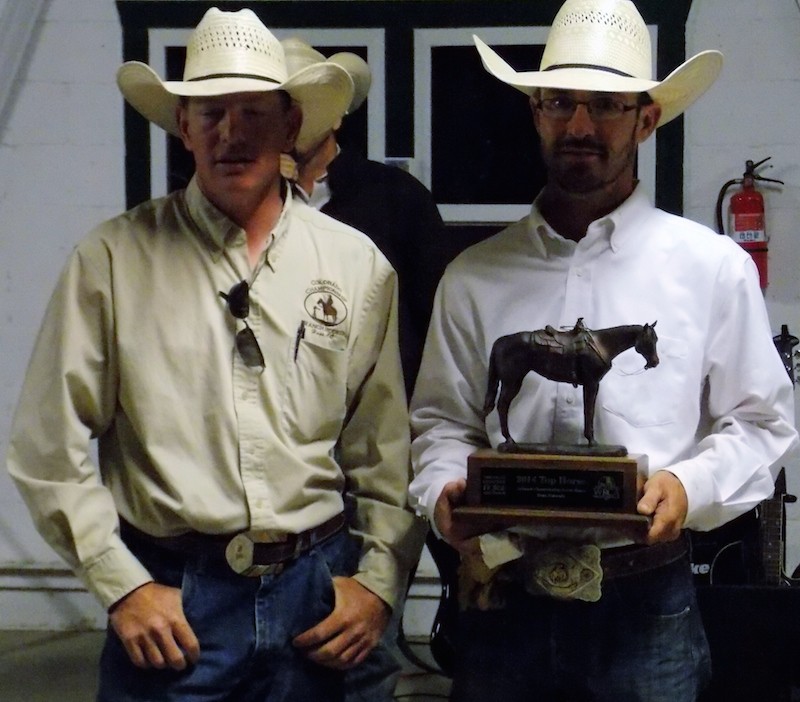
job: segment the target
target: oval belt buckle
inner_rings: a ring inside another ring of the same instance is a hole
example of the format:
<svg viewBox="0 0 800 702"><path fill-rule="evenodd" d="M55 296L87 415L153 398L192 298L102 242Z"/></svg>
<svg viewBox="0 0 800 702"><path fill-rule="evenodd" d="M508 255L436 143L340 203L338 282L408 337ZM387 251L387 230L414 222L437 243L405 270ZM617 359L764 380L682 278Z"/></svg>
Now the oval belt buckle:
<svg viewBox="0 0 800 702"><path fill-rule="evenodd" d="M245 532L234 536L228 544L225 552L226 560L233 571L238 574L247 577L259 577L265 575L276 575L283 571L284 563L265 564L265 565L253 564L254 542L249 533Z"/></svg>

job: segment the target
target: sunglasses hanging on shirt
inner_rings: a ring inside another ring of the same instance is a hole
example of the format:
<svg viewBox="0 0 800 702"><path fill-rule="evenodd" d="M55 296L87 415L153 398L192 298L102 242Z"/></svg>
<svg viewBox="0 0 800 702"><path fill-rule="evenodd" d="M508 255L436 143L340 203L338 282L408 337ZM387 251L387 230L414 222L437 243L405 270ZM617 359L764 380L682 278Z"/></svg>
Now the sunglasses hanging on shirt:
<svg viewBox="0 0 800 702"><path fill-rule="evenodd" d="M251 368L257 368L262 372L265 367L265 360L255 335L247 321L250 309L249 286L246 280L242 280L231 287L228 293L219 292L219 296L225 300L229 311L236 318L243 321L245 328L236 333L235 341L237 349L245 365Z"/></svg>

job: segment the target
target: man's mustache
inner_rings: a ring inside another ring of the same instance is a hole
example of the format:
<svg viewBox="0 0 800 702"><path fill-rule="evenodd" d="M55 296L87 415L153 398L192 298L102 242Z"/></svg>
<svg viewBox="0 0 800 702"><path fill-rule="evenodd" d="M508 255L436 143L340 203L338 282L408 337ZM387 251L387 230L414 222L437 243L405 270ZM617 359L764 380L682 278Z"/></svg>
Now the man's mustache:
<svg viewBox="0 0 800 702"><path fill-rule="evenodd" d="M590 151L604 156L608 154L606 148L603 143L591 138L571 138L567 137L557 142L556 147L556 151L577 150Z"/></svg>
<svg viewBox="0 0 800 702"><path fill-rule="evenodd" d="M235 150L228 150L218 155L216 159L219 162L247 162L253 160L253 156L250 154L243 151Z"/></svg>

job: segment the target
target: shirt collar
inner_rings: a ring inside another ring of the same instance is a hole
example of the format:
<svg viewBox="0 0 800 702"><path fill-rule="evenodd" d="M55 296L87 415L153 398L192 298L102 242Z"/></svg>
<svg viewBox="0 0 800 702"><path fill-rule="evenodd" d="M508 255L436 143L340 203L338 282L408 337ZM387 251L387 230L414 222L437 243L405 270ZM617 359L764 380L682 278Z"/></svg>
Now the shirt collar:
<svg viewBox="0 0 800 702"><path fill-rule="evenodd" d="M220 254L225 247L237 244L237 237L244 241L244 231L208 200L201 190L197 178L193 175L185 191L185 202L190 216L200 233Z"/></svg>
<svg viewBox="0 0 800 702"><path fill-rule="evenodd" d="M547 258L547 247L545 243L545 238L561 237L554 232L544 219L538 206L539 196L537 196L532 205L530 214L528 220L528 231L530 239L538 255L544 258Z"/></svg>
<svg viewBox="0 0 800 702"><path fill-rule="evenodd" d="M648 216L652 209L652 205L645 188L638 182L631 194L619 207L597 222L606 220L610 223L608 228L611 249L616 253L642 234L638 223Z"/></svg>
<svg viewBox="0 0 800 702"><path fill-rule="evenodd" d="M633 238L640 234L636 223L643 219L653 207L642 184L638 182L631 195L613 211L590 224L586 238L605 239L615 253L624 247ZM529 231L535 247L541 255L546 256L549 248L548 242L564 242L568 241L550 227L539 210L539 195L532 206L529 222Z"/></svg>
<svg viewBox="0 0 800 702"><path fill-rule="evenodd" d="M215 254L218 258L226 248L245 245L245 231L235 223L208 200L201 190L194 175L185 191L186 205L190 216L202 236L215 250ZM279 241L288 228L289 216L293 200L292 189L287 186L282 210L277 222L271 233L273 238L267 248L267 262L273 266L280 250Z"/></svg>

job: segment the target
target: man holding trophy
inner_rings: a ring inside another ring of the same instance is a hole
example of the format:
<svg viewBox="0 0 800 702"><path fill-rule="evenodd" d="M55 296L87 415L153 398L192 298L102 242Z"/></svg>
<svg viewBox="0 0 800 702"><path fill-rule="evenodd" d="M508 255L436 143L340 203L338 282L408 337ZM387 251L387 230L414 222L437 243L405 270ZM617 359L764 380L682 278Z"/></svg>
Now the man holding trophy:
<svg viewBox="0 0 800 702"><path fill-rule="evenodd" d="M453 700L626 700L685 702L695 699L710 675L709 652L697 607L684 530L711 530L756 506L774 491L773 465L795 445L792 386L774 345L754 263L738 245L698 224L656 209L635 177L637 147L659 127L678 116L715 81L723 60L717 51L696 54L661 82L653 80L650 40L645 23L631 0L567 0L553 21L539 71L517 72L477 37L475 41L486 71L527 95L549 178L527 217L463 253L449 267L440 283L412 406L414 479L410 489L412 504L431 521L435 531L462 554ZM545 349L592 356L600 370L592 377L578 361L560 377L534 356ZM509 359L494 412L492 348L501 338ZM630 347L608 355L595 330L621 330L632 336ZM639 480L620 480L603 465L607 460L632 463ZM590 501L617 496L622 507L609 513ZM526 446L552 448L548 457L526 452ZM647 331L649 352L632 337ZM602 454L606 446L623 449L621 458ZM602 378L592 394L580 385Z"/></svg>

